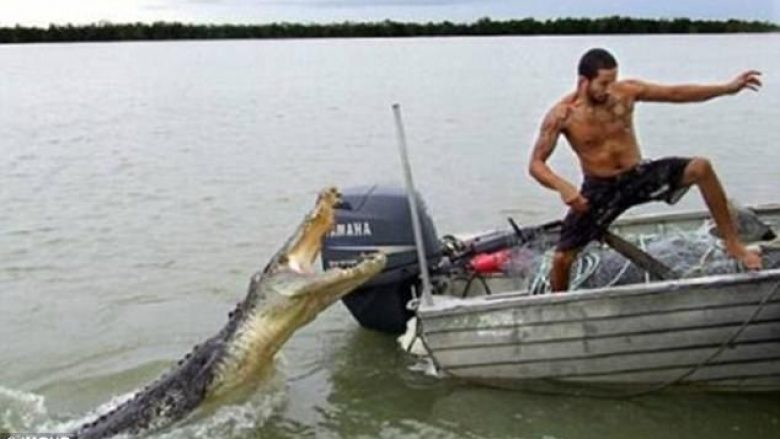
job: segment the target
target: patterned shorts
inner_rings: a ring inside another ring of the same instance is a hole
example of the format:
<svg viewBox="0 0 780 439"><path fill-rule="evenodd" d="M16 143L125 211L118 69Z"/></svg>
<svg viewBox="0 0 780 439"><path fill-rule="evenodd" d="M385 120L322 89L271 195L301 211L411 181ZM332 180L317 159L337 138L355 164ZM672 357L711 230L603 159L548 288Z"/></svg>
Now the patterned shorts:
<svg viewBox="0 0 780 439"><path fill-rule="evenodd" d="M651 201L664 201L671 205L677 202L687 190L688 186L682 186L683 173L691 158L670 157L657 160L649 160L643 161L635 167L616 176L606 178L585 176L580 192L589 202L589 209L583 214L570 210L564 219L559 241L556 248L560 251L581 248L591 241L600 239L604 231L618 216L631 207Z"/></svg>

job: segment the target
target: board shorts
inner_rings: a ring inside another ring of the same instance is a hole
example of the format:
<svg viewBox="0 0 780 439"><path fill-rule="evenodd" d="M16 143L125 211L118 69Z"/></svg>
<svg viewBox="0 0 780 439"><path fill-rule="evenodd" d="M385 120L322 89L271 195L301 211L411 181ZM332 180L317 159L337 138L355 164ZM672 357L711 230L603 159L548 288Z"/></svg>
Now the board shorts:
<svg viewBox="0 0 780 439"><path fill-rule="evenodd" d="M570 209L564 220L556 250L564 251L583 247L591 241L600 239L607 228L617 217L631 207L651 201L664 201L670 204L676 203L685 193L689 187L682 184L683 172L692 159L679 157L671 157L655 160L646 160L629 170L612 177L603 177L585 176L579 193L588 200L589 208L584 214Z"/></svg>

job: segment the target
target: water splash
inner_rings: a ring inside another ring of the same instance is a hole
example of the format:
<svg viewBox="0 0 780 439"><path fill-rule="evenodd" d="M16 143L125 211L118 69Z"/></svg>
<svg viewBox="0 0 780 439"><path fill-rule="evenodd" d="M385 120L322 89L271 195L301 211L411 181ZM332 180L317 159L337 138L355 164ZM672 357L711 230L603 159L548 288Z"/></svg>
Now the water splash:
<svg viewBox="0 0 780 439"><path fill-rule="evenodd" d="M11 389L0 386L0 431L34 431L36 426L48 418L48 414L45 404L45 400L44 396L18 390Z"/></svg>
<svg viewBox="0 0 780 439"><path fill-rule="evenodd" d="M187 438L204 439L214 437L227 437L236 438L256 436L256 431L264 425L280 407L287 402L286 382L277 371L247 399L239 402L218 407L212 412L197 413L172 427L152 434L148 437L160 439L179 439ZM135 391L115 396L108 401L80 416L64 419L52 415L47 410L44 396L0 386L0 431L13 432L67 432L76 430L80 426L97 418L100 414L109 412L133 397Z"/></svg>
<svg viewBox="0 0 780 439"><path fill-rule="evenodd" d="M101 414L106 413L116 408L132 398L136 392L132 391L120 395L116 395L106 402L100 405L81 416L73 419L58 421L53 420L46 422L39 426L38 431L70 432L76 430L85 423L91 422L98 418Z"/></svg>
<svg viewBox="0 0 780 439"><path fill-rule="evenodd" d="M182 439L186 438L205 439L216 437L242 438L257 437L257 432L287 401L286 382L281 373L274 373L270 379L262 384L248 399L239 403L220 406L214 413L197 413L170 429L149 436L156 439Z"/></svg>

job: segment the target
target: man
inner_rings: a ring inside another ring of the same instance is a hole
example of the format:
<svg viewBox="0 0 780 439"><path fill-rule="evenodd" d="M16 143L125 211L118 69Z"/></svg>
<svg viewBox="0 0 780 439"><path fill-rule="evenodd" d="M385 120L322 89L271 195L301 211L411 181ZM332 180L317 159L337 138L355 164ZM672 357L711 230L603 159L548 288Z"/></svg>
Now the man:
<svg viewBox="0 0 780 439"><path fill-rule="evenodd" d="M560 239L555 251L551 276L552 291L562 291L568 288L569 271L579 251L591 240L600 239L607 226L629 207L649 201L663 200L672 205L692 185L697 185L725 242L726 251L750 269L761 269L760 254L746 248L740 239L728 210L725 193L709 161L703 158L684 158L674 157L651 161L642 160L633 124L634 103L640 101L685 103L705 101L716 97L735 94L747 88L757 91L761 85L758 71L747 71L728 83L708 85L662 85L636 80L617 80L617 61L605 49L591 49L582 56L578 69L579 77L576 91L566 96L552 108L543 120L541 131L533 149L529 170L531 175L544 186L556 191L570 209L563 223ZM554 149L560 133L564 135L579 159L584 178L580 189L555 173L546 163Z"/></svg>

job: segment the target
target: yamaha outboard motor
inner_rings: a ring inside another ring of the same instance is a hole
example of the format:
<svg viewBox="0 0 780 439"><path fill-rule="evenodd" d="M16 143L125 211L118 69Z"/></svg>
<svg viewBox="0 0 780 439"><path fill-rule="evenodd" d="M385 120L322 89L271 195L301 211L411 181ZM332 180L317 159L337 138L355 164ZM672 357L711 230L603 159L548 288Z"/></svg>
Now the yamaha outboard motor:
<svg viewBox="0 0 780 439"><path fill-rule="evenodd" d="M406 321L414 314L406 307L412 296L412 290L419 281L419 267L408 200L405 190L399 187L376 186L350 188L342 191L343 204L336 209L336 226L326 237L322 248L322 262L324 268L355 265L361 254L382 251L387 255L387 263L384 271L342 299L349 310L362 326L384 332L401 333L406 330ZM418 194L416 200L420 216L421 230L429 264L436 264L440 256L440 247L434 225Z"/></svg>

